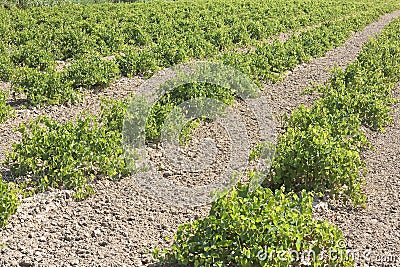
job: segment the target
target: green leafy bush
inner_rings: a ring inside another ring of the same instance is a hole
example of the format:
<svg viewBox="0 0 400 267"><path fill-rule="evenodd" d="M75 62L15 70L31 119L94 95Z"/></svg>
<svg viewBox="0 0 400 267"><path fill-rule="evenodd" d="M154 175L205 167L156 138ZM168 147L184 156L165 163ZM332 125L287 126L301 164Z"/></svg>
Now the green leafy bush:
<svg viewBox="0 0 400 267"><path fill-rule="evenodd" d="M0 229L4 227L7 223L7 221L12 214L16 212L18 205L18 198L16 190L15 190L10 186L6 183L2 181L2 178L0 174Z"/></svg>
<svg viewBox="0 0 400 267"><path fill-rule="evenodd" d="M119 71L116 61L104 59L91 55L86 55L86 57L75 60L64 70L58 71L53 67L48 67L43 71L39 68L19 67L12 77L11 82L13 89L17 92L25 94L30 104L34 105L46 103L49 104L60 104L68 102L76 103L80 98L82 89L90 89L97 87L108 86L112 80L119 75Z"/></svg>
<svg viewBox="0 0 400 267"><path fill-rule="evenodd" d="M123 122L125 118L126 112L130 99L126 98L121 100L110 99L106 100L107 99L102 99L101 111L99 120L103 126L109 131L118 132L122 133L123 129Z"/></svg>
<svg viewBox="0 0 400 267"><path fill-rule="evenodd" d="M4 92L0 90L0 123L2 123L11 116L13 115L13 110L6 102L7 96Z"/></svg>
<svg viewBox="0 0 400 267"><path fill-rule="evenodd" d="M174 238L174 242L170 248L160 253L157 248L154 252L155 256L160 258L163 263L186 266L241 266L245 267L270 266L295 266L307 263L307 255L314 253L315 257L311 256L308 262L313 266L353 266L353 260L346 255L346 248L343 248L343 237L338 227L324 221L313 219L312 212L312 195L304 191L298 195L294 193L284 193L283 189L273 192L267 188L258 188L250 193L247 187L239 185L238 188L213 203L209 214L206 218L180 225Z"/></svg>
<svg viewBox="0 0 400 267"><path fill-rule="evenodd" d="M179 86L167 92L152 106L147 118L146 129L146 139L149 141L157 141L160 137L162 127L167 116L172 110L172 109L185 101L201 97L208 98L212 98L220 101L228 105L233 103L235 92L232 90L228 90L220 86L203 83L190 83ZM117 131L122 132L123 123L128 105L135 100L134 95L132 99L114 100L103 101L101 117L99 121L109 129L113 131ZM183 136L188 136L198 122L193 121L187 128L181 129L184 131Z"/></svg>
<svg viewBox="0 0 400 267"><path fill-rule="evenodd" d="M10 58L13 63L17 66L24 67L37 68L42 71L43 71L49 68L55 68L56 64L53 53L42 48L47 44L34 42L33 41L29 41L22 45L16 50L11 53Z"/></svg>
<svg viewBox="0 0 400 267"><path fill-rule="evenodd" d="M6 82L10 80L14 68L12 63L9 57L5 55L4 51L1 51L0 49L0 80Z"/></svg>
<svg viewBox="0 0 400 267"><path fill-rule="evenodd" d="M115 60L105 59L100 58L98 55L85 55L85 57L73 61L71 65L67 67L66 72L65 82L71 81L74 89L82 88L85 89L90 89L96 86L108 86L113 79L119 75L119 69L117 64Z"/></svg>
<svg viewBox="0 0 400 267"><path fill-rule="evenodd" d="M34 105L46 103L51 104L58 104L67 102L71 102L73 103L79 101L80 97L80 93L72 88L72 82L65 80L65 72L58 72L54 69L47 69L45 73L37 69L23 67L11 78L11 83L15 91L21 93L25 94L30 104Z"/></svg>
<svg viewBox="0 0 400 267"><path fill-rule="evenodd" d="M79 199L85 197L94 191L87 184L97 177L105 176L115 178L126 174L125 162L123 156L121 132L112 130L100 124L94 117L88 115L85 117L81 116L74 122L59 123L46 117L41 117L19 129L22 135L22 141L13 145L13 151L8 154L6 162L10 166L11 170L15 175L28 177L28 184L31 184L41 192L49 187L76 189L75 197Z"/></svg>
<svg viewBox="0 0 400 267"><path fill-rule="evenodd" d="M365 165L359 155L359 150L368 145L365 136L359 131L360 123L357 118L341 118L325 112L317 112L316 108L306 108L302 106L297 110L293 112L284 134L280 138L276 149L277 153L272 166L272 177L270 181L266 181L266 186L279 187L283 184L289 189L298 191L304 189L311 191L328 193L332 196L340 197L344 200L350 199L356 204L364 204L365 198L362 192L363 178L360 174L364 169Z"/></svg>
<svg viewBox="0 0 400 267"><path fill-rule="evenodd" d="M119 65L121 72L129 77L133 76L138 75L148 78L152 76L156 71L160 69L158 61L158 57L153 47L148 47L142 50L138 49L134 47L128 47L117 57L117 61Z"/></svg>
<svg viewBox="0 0 400 267"><path fill-rule="evenodd" d="M146 136L148 140L159 140L162 127L167 116L174 108L185 101L192 99L204 97L205 98L210 98L218 100L226 104L232 104L235 96L235 91L223 87L206 83L191 83L179 86L170 91L167 91L154 105L151 110L147 121L146 130Z"/></svg>
<svg viewBox="0 0 400 267"><path fill-rule="evenodd" d="M325 87L319 87L319 92L323 93L323 97L320 101L320 105L329 106L350 115L356 114L363 124L375 130L383 130L383 127L389 124L392 120L390 115L391 107L397 100L390 95L395 84L387 81L387 77L379 70L373 71L369 69L360 68L359 64L356 63L349 66L345 72L340 69L336 69L333 76Z"/></svg>

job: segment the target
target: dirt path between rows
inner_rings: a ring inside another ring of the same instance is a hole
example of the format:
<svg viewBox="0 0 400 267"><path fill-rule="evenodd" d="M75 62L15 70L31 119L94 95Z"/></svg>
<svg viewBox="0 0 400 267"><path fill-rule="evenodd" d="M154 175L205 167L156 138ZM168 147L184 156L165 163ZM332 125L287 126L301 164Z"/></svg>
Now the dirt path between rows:
<svg viewBox="0 0 400 267"><path fill-rule="evenodd" d="M9 224L0 234L0 243L4 244L0 249L0 266L147 266L153 262L149 254L154 246L161 247L169 244L163 237L173 235L178 225L206 215L209 207L181 209L162 204L156 199L142 193L134 179L123 179L117 182L101 181L95 185L96 195L82 202L76 202L71 199L71 192L58 190L39 194L25 199L15 215L11 219ZM396 108L395 121L386 134L375 134L372 142L377 147L376 151L370 151L365 154L367 165L372 169L368 177L367 193L368 197L368 208L362 211L354 210L349 211L338 209L334 211L328 207L325 216L339 225L349 239L349 246L360 249L367 248L385 250L392 248L393 254L400 247L399 202L400 176L396 159L399 155L400 111ZM265 86L273 112L277 115L290 111L302 103L309 104L315 98L299 94L312 82L321 83L329 77L327 69L337 65L344 67L357 56L365 42L377 33L394 18L400 16L400 10L381 18L350 38L344 46L330 51L327 56L299 66L281 83ZM51 107L44 109L19 109L16 121L21 122L45 113L54 118L72 118L81 111L99 103L88 100L79 106L73 108L63 107ZM105 93L115 97L134 90L141 81L124 80L111 86ZM1 158L11 142L19 138L11 129L17 122L7 121L0 132L1 140L6 140L1 147ZM98 101L99 96L89 95L87 99L93 98Z"/></svg>

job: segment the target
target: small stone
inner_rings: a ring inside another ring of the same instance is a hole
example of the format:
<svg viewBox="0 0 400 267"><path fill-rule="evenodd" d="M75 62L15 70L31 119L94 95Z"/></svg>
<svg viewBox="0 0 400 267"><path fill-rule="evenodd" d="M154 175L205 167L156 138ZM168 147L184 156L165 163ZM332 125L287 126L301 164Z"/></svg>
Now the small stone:
<svg viewBox="0 0 400 267"><path fill-rule="evenodd" d="M18 249L21 253L26 254L26 248L24 246L20 245L19 247L18 245Z"/></svg>
<svg viewBox="0 0 400 267"><path fill-rule="evenodd" d="M321 202L319 203L316 205L315 205L314 209L319 212L327 212L329 208L328 209L328 204L325 202Z"/></svg>
<svg viewBox="0 0 400 267"><path fill-rule="evenodd" d="M106 241L101 241L99 244L99 245L104 247L105 246L109 243Z"/></svg>
<svg viewBox="0 0 400 267"><path fill-rule="evenodd" d="M101 230L99 229L97 229L92 232L92 237L96 237L101 235Z"/></svg>
<svg viewBox="0 0 400 267"><path fill-rule="evenodd" d="M87 251L83 249L79 249L75 252L80 255L82 254L85 254L86 252Z"/></svg>
<svg viewBox="0 0 400 267"><path fill-rule="evenodd" d="M138 258L136 258L133 260L134 266L141 266L142 265L142 261Z"/></svg>
<svg viewBox="0 0 400 267"><path fill-rule="evenodd" d="M142 264L147 264L149 261L147 257L143 257L145 258L142 258L141 262L142 260Z"/></svg>
<svg viewBox="0 0 400 267"><path fill-rule="evenodd" d="M73 259L75 260L70 261L70 264L74 266L78 265L79 264L79 260L77 259Z"/></svg>
<svg viewBox="0 0 400 267"><path fill-rule="evenodd" d="M161 163L158 169L160 171L162 171L166 169L165 165Z"/></svg>
<svg viewBox="0 0 400 267"><path fill-rule="evenodd" d="M28 258L26 259L22 259L24 260L20 261L19 266L25 267L29 267L34 265L33 264L32 261Z"/></svg>
<svg viewBox="0 0 400 267"><path fill-rule="evenodd" d="M42 237L39 237L38 241L41 242L46 242L46 237L44 236L40 236Z"/></svg>
<svg viewBox="0 0 400 267"><path fill-rule="evenodd" d="M170 171L166 171L163 173L163 177L168 177L172 175L173 173Z"/></svg>

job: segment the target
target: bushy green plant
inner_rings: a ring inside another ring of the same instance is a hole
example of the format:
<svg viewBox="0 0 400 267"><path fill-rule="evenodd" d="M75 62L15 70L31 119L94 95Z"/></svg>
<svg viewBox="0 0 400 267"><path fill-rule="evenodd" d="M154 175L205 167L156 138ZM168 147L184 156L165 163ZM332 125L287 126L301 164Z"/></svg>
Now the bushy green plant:
<svg viewBox="0 0 400 267"><path fill-rule="evenodd" d="M40 68L20 67L14 74L11 80L11 84L16 92L24 93L27 97L28 102L33 105L42 104L60 104L68 102L74 103L80 100L81 93L82 89L90 89L96 87L108 86L112 80L119 75L119 69L117 63L113 60L103 59L93 55L87 55L87 57L76 60L64 70L58 71L53 67L47 67L43 72Z"/></svg>
<svg viewBox="0 0 400 267"><path fill-rule="evenodd" d="M25 94L29 103L33 105L46 103L51 104L58 104L67 102L71 102L73 103L79 101L81 93L73 89L71 81L65 81L65 72L58 72L54 69L48 69L44 72L42 72L38 69L23 67L12 76L11 82L13 89L17 92Z"/></svg>
<svg viewBox="0 0 400 267"><path fill-rule="evenodd" d="M121 55L117 57L118 63L122 73L129 77L133 76L138 75L148 78L152 76L156 71L160 69L160 65L158 59L159 57L155 51L154 47L148 47L142 50L134 47L127 47Z"/></svg>
<svg viewBox="0 0 400 267"><path fill-rule="evenodd" d="M18 203L18 198L16 190L13 189L13 187L2 181L2 178L0 174L0 229L4 227L7 223L8 220L10 216L16 212L19 202Z"/></svg>
<svg viewBox="0 0 400 267"><path fill-rule="evenodd" d="M46 44L39 42L29 41L22 45L10 55L10 59L16 66L23 67L37 68L42 71L43 71L49 68L55 68L56 64L53 53L47 50L43 49Z"/></svg>
<svg viewBox="0 0 400 267"><path fill-rule="evenodd" d="M5 52L0 50L0 80L5 82L9 81L12 76L13 70L14 68L12 63L9 57L5 55Z"/></svg>
<svg viewBox="0 0 400 267"><path fill-rule="evenodd" d="M99 120L101 123L108 131L121 132L123 131L123 122L125 118L126 113L130 98L120 100L110 99L102 99L101 111Z"/></svg>
<svg viewBox="0 0 400 267"><path fill-rule="evenodd" d="M146 128L146 137L150 140L159 140L162 127L167 116L173 109L175 107L187 100L198 98L210 98L218 100L226 104L232 104L235 96L235 91L223 87L206 83L190 83L188 84L182 85L168 91L153 105L148 118ZM188 128L185 130L191 132Z"/></svg>
<svg viewBox="0 0 400 267"><path fill-rule="evenodd" d="M383 127L389 124L392 120L390 113L391 107L397 100L390 95L395 84L389 82L381 70L364 69L357 63L351 65L344 71L340 69L335 69L333 77L329 81L324 87L319 87L319 92L323 94L319 104L332 109L336 109L346 114L358 116L361 122L365 125L375 130L383 130Z"/></svg>
<svg viewBox="0 0 400 267"><path fill-rule="evenodd" d="M146 139L149 141L158 141L160 137L162 127L167 116L171 111L174 108L185 101L201 97L208 98L212 98L220 101L228 105L232 103L234 98L235 93L231 90L227 90L220 86L212 85L205 83L191 83L189 84L181 85L165 93L150 109L150 111L147 117L146 128ZM134 105L139 104L140 99L136 99L135 99L134 95L132 99L127 98L122 100L109 100L103 101L101 116L100 122L112 131L122 131L122 127L125 117L127 108L129 104ZM182 142L188 138L194 127L198 124L199 120L196 120L185 126L182 130Z"/></svg>
<svg viewBox="0 0 400 267"><path fill-rule="evenodd" d="M313 109L308 109L304 107L300 107L298 111L294 111L285 132L279 139L277 147L277 153L272 166L272 177L270 181L266 181L266 186L278 187L283 184L289 189L298 191L304 189L312 191L328 193L332 196L340 197L344 200L350 199L356 204L361 204L365 201L365 197L362 192L362 185L364 185L364 179L361 173L364 169L364 164L359 155L359 151L362 147L367 145L366 137L357 129L361 126L358 120L341 120L338 116L329 122L329 114L325 113L318 113Z"/></svg>
<svg viewBox="0 0 400 267"><path fill-rule="evenodd" d="M12 116L14 112L12 108L6 103L7 95L7 94L0 90L0 123L2 123L11 116Z"/></svg>
<svg viewBox="0 0 400 267"><path fill-rule="evenodd" d="M247 186L238 185L232 192L212 203L209 215L203 219L199 219L191 223L180 225L174 238L172 246L160 253L157 248L154 252L155 256L161 259L162 263L171 263L175 266L241 266L245 267L270 266L295 266L309 262L312 266L353 266L353 260L346 255L346 249L343 245L343 236L337 226L332 225L325 221L313 219L312 212L312 195L303 191L299 195L291 192L286 194L282 188L274 192L267 188L258 188L249 193Z"/></svg>
<svg viewBox="0 0 400 267"><path fill-rule="evenodd" d="M79 199L85 197L93 192L88 183L92 182L94 178L104 176L115 178L126 174L125 162L123 156L121 132L112 130L100 124L94 117L88 115L77 118L76 122L71 121L64 123L59 123L46 117L41 117L26 125L22 125L19 130L22 135L22 142L13 144L13 151L8 154L6 162L15 175L28 177L28 184L32 184L39 191L45 190L49 187L76 189L75 197Z"/></svg>
<svg viewBox="0 0 400 267"><path fill-rule="evenodd" d="M103 59L98 55L85 55L85 56L74 61L73 61L71 65L67 67L66 72L65 82L71 81L74 89L82 88L85 89L90 89L96 86L108 86L112 80L116 78L119 74L119 69L117 63L113 60L107 59Z"/></svg>

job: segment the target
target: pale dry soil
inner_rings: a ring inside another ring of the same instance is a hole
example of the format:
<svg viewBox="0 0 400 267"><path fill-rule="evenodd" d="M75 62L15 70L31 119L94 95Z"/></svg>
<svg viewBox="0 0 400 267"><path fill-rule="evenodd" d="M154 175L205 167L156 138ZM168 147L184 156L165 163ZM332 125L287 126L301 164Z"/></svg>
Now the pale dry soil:
<svg viewBox="0 0 400 267"><path fill-rule="evenodd" d="M146 194L134 179L125 178L118 181L101 180L95 184L95 195L81 202L74 201L71 197L72 192L67 190L54 190L23 199L17 213L11 218L8 226L0 232L0 266L150 266L153 262L150 253L154 247L164 247L171 243L164 238L174 234L179 224L185 223L207 215L210 206L191 208L181 208L162 202L156 195ZM371 250L369 264L380 267L379 260L392 260L391 265L385 266L398 266L400 262L395 256L400 257L400 213L399 209L400 165L397 161L400 155L400 109L396 107L393 114L394 122L385 133L370 133L370 140L376 149L363 154L370 171L367 177L366 193L368 198L366 209L352 209L322 202L316 206L316 216L324 218L337 224L343 231L348 241L348 248L357 251ZM265 95L268 99L273 113L277 118L302 104L310 105L317 96L303 95L302 91L314 83L321 84L330 76L327 70L335 66L344 67L356 58L363 44L379 32L394 18L400 16L400 10L384 16L361 31L354 34L343 46L328 52L326 56L301 65L288 74L284 81L276 84L265 84ZM5 122L1 128L0 160L3 160L12 143L20 140L20 136L14 129L20 124L44 114L61 122L74 118L83 111L98 112L100 97L121 98L129 96L143 81L139 78L131 79L124 78L100 92L89 92L82 103L74 106L54 106L38 108L25 108L19 103L13 103L16 110L16 117ZM162 152L156 146L151 153L160 166L165 165L159 171L190 185L212 180L224 165L226 160L226 152L229 147L224 132L214 125L205 123L194 134L194 141L206 136L216 139L219 155L213 163L214 172L209 168L200 175L197 172L193 179L188 179L187 173L172 170L162 158ZM251 145L256 143L259 136L256 125L245 105L238 102L236 108L243 117L249 133ZM6 179L10 179L7 170L4 166L1 170Z"/></svg>

